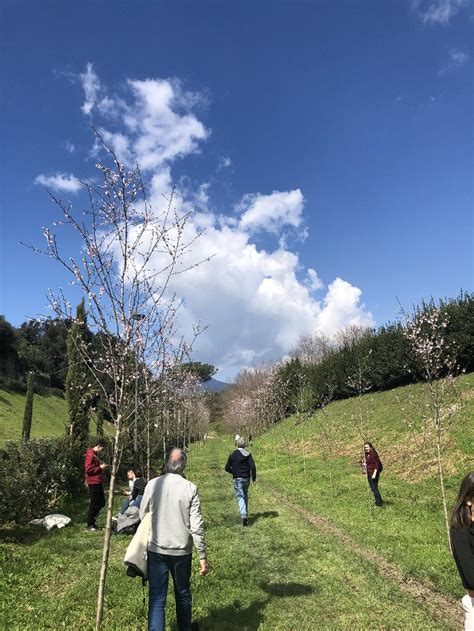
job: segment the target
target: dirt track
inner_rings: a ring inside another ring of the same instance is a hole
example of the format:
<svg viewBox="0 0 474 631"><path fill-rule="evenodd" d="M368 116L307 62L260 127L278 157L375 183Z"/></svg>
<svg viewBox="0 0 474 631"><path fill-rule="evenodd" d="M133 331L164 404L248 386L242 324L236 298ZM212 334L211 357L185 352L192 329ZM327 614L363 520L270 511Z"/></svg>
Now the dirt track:
<svg viewBox="0 0 474 631"><path fill-rule="evenodd" d="M439 592L433 584L408 576L399 568L387 561L384 557L374 550L365 548L352 539L346 531L330 522L327 518L312 512L296 504L287 496L278 491L271 485L265 482L265 486L277 500L305 519L309 523L324 532L336 538L356 555L374 565L379 573L390 578L403 591L425 608L436 618L446 625L446 629L458 630L463 628L463 616L460 605L455 599Z"/></svg>

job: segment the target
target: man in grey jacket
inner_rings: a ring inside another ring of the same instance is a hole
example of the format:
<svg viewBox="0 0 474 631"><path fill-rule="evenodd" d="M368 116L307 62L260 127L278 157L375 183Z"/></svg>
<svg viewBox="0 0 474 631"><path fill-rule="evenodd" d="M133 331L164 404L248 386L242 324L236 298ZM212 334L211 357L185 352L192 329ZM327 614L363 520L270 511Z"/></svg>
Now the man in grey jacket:
<svg viewBox="0 0 474 631"><path fill-rule="evenodd" d="M190 587L192 552L193 542L198 551L200 562L200 576L208 574L208 567L203 524L197 487L182 476L186 465L187 456L182 449L173 448L167 452L164 467L164 474L150 481L146 486L140 509L141 520L148 511L151 515L151 524L148 548L148 568L149 590L148 631L165 631L165 609L169 572L173 580L176 604L176 612L179 631L191 631L192 599Z"/></svg>

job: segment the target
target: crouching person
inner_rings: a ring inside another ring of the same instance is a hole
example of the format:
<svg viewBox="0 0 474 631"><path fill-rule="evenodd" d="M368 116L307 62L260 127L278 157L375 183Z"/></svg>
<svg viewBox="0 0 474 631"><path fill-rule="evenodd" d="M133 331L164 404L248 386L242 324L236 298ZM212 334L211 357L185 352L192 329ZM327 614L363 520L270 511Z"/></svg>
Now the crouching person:
<svg viewBox="0 0 474 631"><path fill-rule="evenodd" d="M175 596L177 621L179 631L191 631L192 607L192 598L190 586L193 542L199 554L200 576L208 574L208 567L203 524L197 487L183 476L187 458L183 449L173 448L167 454L164 465L164 474L150 481L146 486L140 509L140 520L149 512L151 521L150 536L148 547L148 568L149 590L148 631L165 631L165 607L168 585L168 574L172 576Z"/></svg>

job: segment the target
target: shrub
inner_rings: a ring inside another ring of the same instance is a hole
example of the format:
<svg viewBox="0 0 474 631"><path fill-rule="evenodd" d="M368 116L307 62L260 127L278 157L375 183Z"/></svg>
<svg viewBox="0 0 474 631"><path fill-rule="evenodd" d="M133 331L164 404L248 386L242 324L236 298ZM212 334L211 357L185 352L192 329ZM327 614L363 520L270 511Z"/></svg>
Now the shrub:
<svg viewBox="0 0 474 631"><path fill-rule="evenodd" d="M84 488L84 459L85 445L67 438L33 440L23 443L8 441L5 446L0 463L0 522L24 523L33 518L40 517L54 509L60 499L78 492Z"/></svg>

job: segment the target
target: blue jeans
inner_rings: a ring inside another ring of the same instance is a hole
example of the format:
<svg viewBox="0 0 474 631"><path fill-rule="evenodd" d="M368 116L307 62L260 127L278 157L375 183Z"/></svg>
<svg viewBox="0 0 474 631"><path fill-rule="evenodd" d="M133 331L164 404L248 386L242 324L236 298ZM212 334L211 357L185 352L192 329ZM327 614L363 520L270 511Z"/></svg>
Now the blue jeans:
<svg viewBox="0 0 474 631"><path fill-rule="evenodd" d="M233 478L233 484L237 501L239 507L241 518L247 518L248 514L248 491L250 480L249 478Z"/></svg>
<svg viewBox="0 0 474 631"><path fill-rule="evenodd" d="M382 498L378 489L378 483L380 474L378 473L377 473L375 478L372 478L372 474L368 474L368 482L371 489L374 495L375 503L378 507L382 505Z"/></svg>
<svg viewBox="0 0 474 631"><path fill-rule="evenodd" d="M127 497L124 501L120 509L120 514L125 514L125 513L129 506L135 506L140 509L141 502L143 498L143 496L142 495L138 495L133 501L131 498L131 496Z"/></svg>
<svg viewBox="0 0 474 631"><path fill-rule="evenodd" d="M171 572L174 586L177 622L179 631L191 631L192 599L190 584L192 554L178 556L166 555L148 551L149 606L148 611L148 631L165 631L165 608L168 586L168 576Z"/></svg>

